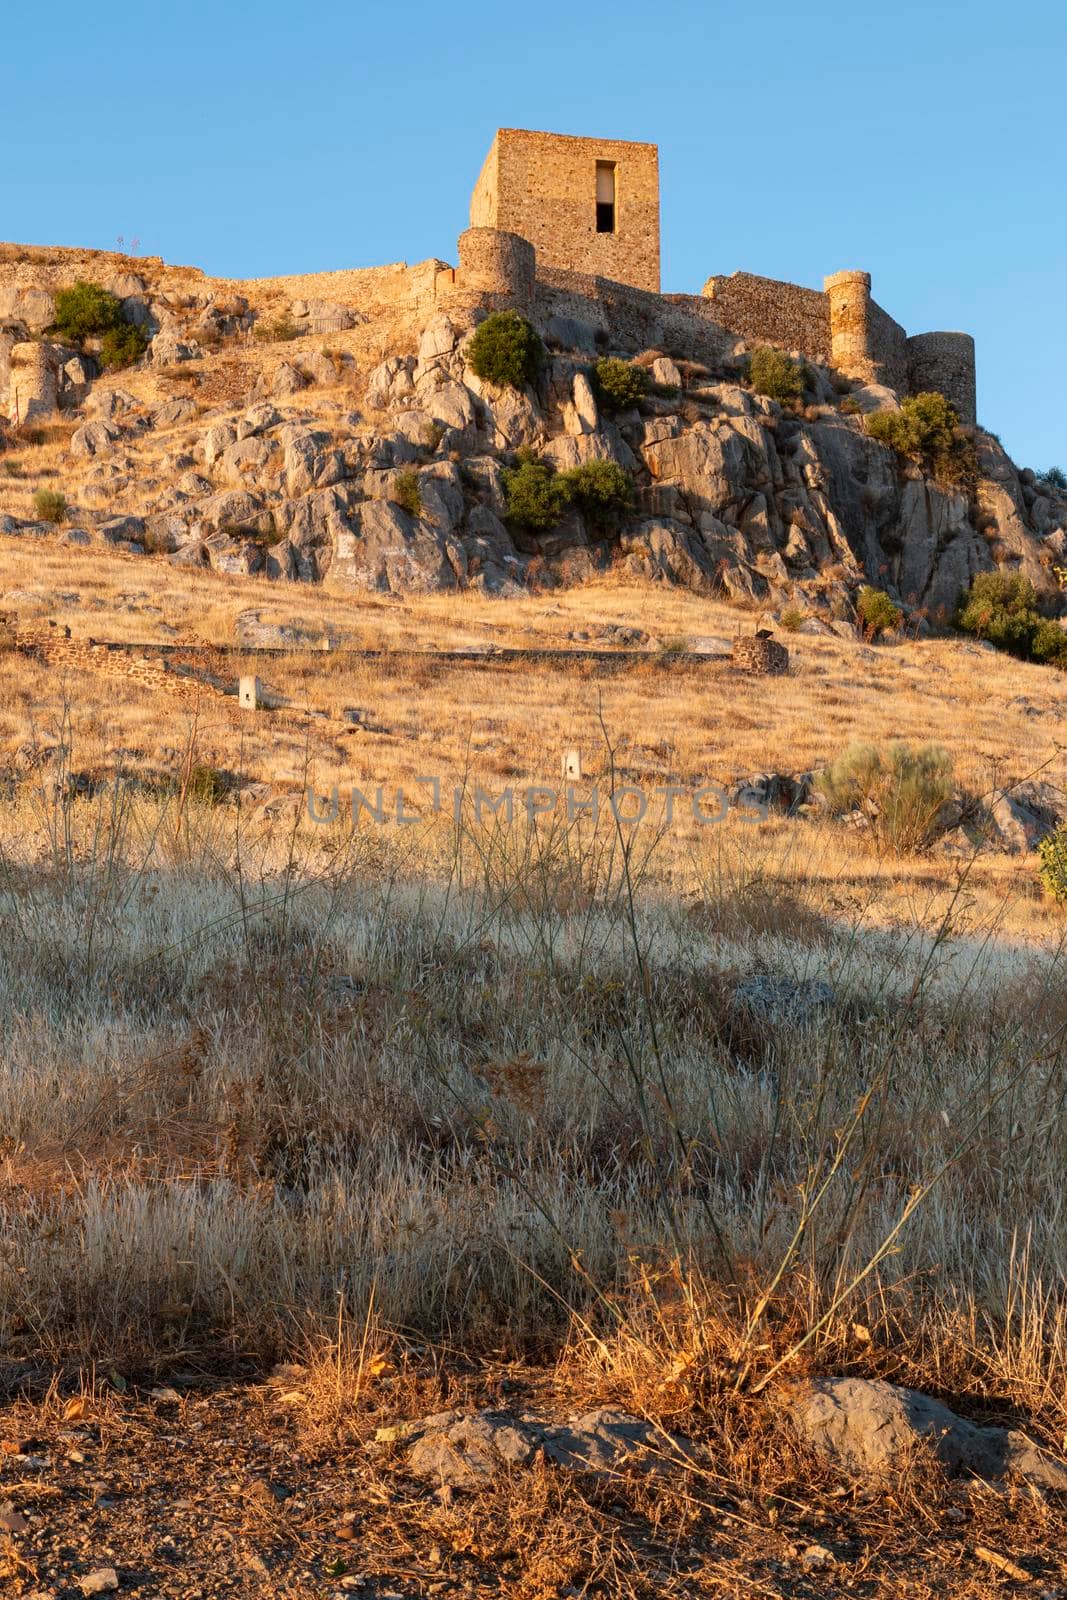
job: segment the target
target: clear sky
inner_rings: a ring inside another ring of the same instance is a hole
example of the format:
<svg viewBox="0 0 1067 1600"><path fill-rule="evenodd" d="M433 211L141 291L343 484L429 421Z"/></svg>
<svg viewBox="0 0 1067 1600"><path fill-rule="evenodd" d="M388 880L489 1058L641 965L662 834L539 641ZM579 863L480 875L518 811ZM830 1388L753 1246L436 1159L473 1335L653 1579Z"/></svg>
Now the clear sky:
<svg viewBox="0 0 1067 1600"><path fill-rule="evenodd" d="M7 240L114 248L117 236L139 239L141 251L224 275L254 276L437 257L453 260L474 179L497 125L647 140L660 144L664 290L698 292L708 274L744 269L817 287L827 272L859 266L872 272L875 297L911 332L962 327L977 336L980 415L1024 466L1067 465L1067 13L1062 0L894 0L815 0L546 0L516 8L501 0L408 0L398 3L188 0L182 5L8 1L3 18L6 153L0 178L0 232Z"/></svg>

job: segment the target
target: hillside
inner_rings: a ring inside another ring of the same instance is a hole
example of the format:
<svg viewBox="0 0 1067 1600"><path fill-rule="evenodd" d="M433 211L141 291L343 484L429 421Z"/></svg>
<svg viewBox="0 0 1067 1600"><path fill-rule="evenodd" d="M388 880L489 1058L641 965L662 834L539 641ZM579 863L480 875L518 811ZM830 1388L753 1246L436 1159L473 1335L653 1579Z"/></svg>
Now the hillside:
<svg viewBox="0 0 1067 1600"><path fill-rule="evenodd" d="M184 1600L422 1600L545 1600L1067 1595L1064 901L1042 879L1039 847L1067 823L1064 673L953 629L952 612L976 573L1022 575L1054 630L1063 614L1067 494L1015 466L983 429L955 427L938 459L875 438L866 418L898 414L904 395L806 358L778 364L794 395L761 394L755 352L714 320L715 300L541 287L525 306L546 352L530 382L498 385L473 371L472 340L501 302L473 284L468 260L245 283L94 252L0 249L0 387L11 410L0 461L0 1589L28 1600L116 1592ZM102 338L56 339L57 295L78 278L110 291L144 352L122 371L101 371ZM864 631L855 606L865 582L900 604L897 627Z"/></svg>
<svg viewBox="0 0 1067 1600"><path fill-rule="evenodd" d="M793 607L827 625L852 622L855 591L863 580L888 589L918 625L944 623L974 573L1000 567L1029 577L1053 612L1063 604L1054 569L1067 559L1067 495L1015 468L991 434L969 431L970 464L955 484L867 434L864 416L899 404L893 392L807 361L798 398L781 404L748 384L746 346L709 320L675 310L670 349L636 349L631 318L597 323L561 313L536 317L550 351L537 383L516 388L476 378L467 360L472 327L485 316L485 300L439 262L321 278L230 283L143 262L7 248L0 270L0 388L24 425L8 431L0 461L0 506L6 533L42 531L33 513L33 492L51 488L67 501L63 538L70 543L146 550L172 563L323 585L336 592L418 593L472 589L494 594L571 584L608 570L753 602L771 612ZM73 273L107 285L148 344L144 362L117 375L99 374L91 337L80 353L47 340L57 292ZM633 494L629 508L572 500L555 519L534 527L509 514L503 474L522 449L563 473L589 462L611 461L627 475ZM594 363L605 356L637 361L653 382L637 405L613 405L595 380ZM58 406L31 417L36 382ZM453 287L427 298L419 284L444 277Z"/></svg>

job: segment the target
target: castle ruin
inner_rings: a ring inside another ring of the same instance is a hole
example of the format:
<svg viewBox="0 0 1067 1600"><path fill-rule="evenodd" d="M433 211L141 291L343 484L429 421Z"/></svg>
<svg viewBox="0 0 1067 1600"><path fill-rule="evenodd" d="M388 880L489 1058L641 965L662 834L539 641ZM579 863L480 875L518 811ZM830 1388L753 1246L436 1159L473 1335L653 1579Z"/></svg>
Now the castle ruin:
<svg viewBox="0 0 1067 1600"><path fill-rule="evenodd" d="M435 310L480 311L513 307L534 317L550 339L576 348L673 349L710 363L726 357L738 342L773 344L865 383L881 384L899 394L937 388L949 398L966 424L976 420L974 343L969 334L948 332L909 335L872 297L869 273L837 271L817 290L745 273L709 277L700 294L661 294L658 157L656 145L504 128L497 132L473 191L469 227L459 238L457 267L435 258L424 262L251 280L213 279L194 268L168 266L157 258L133 259L104 252L0 246L0 409L25 421L81 398L83 372L70 369L70 353L37 341L53 315L55 290L83 276L111 285L143 322L209 294L242 303L245 321L280 313L311 331L367 328L367 345L408 340Z"/></svg>
<svg viewBox="0 0 1067 1600"><path fill-rule="evenodd" d="M584 138L503 128L496 135L473 192L470 214L472 228L511 232L532 244L536 257L536 275L558 286L576 287L575 278L601 279L658 296L660 289L658 149L652 144ZM744 341L777 344L863 382L883 384L899 393L938 389L950 399L965 423L976 422L974 343L970 335L945 331L911 336L872 299L869 273L843 270L825 278L822 292L741 272L707 279L702 292L715 322ZM688 297L667 297L680 304Z"/></svg>

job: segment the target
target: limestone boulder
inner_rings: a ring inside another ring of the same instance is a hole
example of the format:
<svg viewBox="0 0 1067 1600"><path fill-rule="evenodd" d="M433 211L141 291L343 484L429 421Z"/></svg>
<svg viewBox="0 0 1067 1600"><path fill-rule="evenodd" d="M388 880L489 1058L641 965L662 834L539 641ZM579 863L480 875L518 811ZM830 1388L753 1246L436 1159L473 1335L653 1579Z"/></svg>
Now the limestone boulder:
<svg viewBox="0 0 1067 1600"><path fill-rule="evenodd" d="M576 1471L610 1479L623 1470L661 1472L690 1460L692 1451L687 1441L650 1422L616 1409L603 1408L557 1424L532 1416L487 1410L471 1413L452 1411L429 1417L422 1423L391 1431L415 1440L408 1457L409 1470L416 1476L456 1489L476 1489L500 1472L528 1469L538 1462L566 1471Z"/></svg>
<svg viewBox="0 0 1067 1600"><path fill-rule="evenodd" d="M86 422L72 434L70 442L70 452L73 456L88 458L95 457L111 450L114 444L121 436L121 429L113 423L103 421Z"/></svg>
<svg viewBox="0 0 1067 1600"><path fill-rule="evenodd" d="M855 1478L885 1478L907 1470L917 1445L924 1445L951 1474L967 1473L992 1481L1014 1476L1041 1489L1067 1492L1067 1464L1040 1448L1018 1429L976 1426L930 1396L882 1381L851 1377L814 1379L799 1386L787 1399L788 1412L802 1439L830 1462Z"/></svg>
<svg viewBox="0 0 1067 1600"><path fill-rule="evenodd" d="M455 589L458 585L457 572L458 558L445 536L430 524L415 518L394 503L385 499L364 502L350 517L346 527L335 532L329 584L387 593L424 593Z"/></svg>
<svg viewBox="0 0 1067 1600"><path fill-rule="evenodd" d="M344 465L340 452L332 448L330 435L321 430L312 429L301 424L290 424L280 429L277 435L283 450L283 472L286 491L290 497L302 494L313 488L322 487L338 482L343 477Z"/></svg>
<svg viewBox="0 0 1067 1600"><path fill-rule="evenodd" d="M700 539L685 525L661 519L639 523L621 534L619 545L624 567L631 575L657 582L669 582L701 592L711 591L715 570Z"/></svg>
<svg viewBox="0 0 1067 1600"><path fill-rule="evenodd" d="M371 410L385 410L411 397L415 387L413 375L416 363L415 358L395 356L386 360L372 370L367 379L366 403Z"/></svg>

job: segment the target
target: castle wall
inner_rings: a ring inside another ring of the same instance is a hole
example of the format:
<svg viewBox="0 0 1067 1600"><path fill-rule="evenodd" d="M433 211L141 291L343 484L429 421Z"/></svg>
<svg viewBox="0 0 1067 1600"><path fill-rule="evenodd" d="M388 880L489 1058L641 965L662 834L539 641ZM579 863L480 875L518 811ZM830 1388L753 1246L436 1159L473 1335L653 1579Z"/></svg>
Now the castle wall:
<svg viewBox="0 0 1067 1600"><path fill-rule="evenodd" d="M829 303L825 294L796 285L738 271L729 277L711 277L705 283L702 293L711 303L713 315L739 337L751 342L768 341L821 363L829 362L831 345Z"/></svg>
<svg viewBox="0 0 1067 1600"><path fill-rule="evenodd" d="M518 234L532 243L542 267L582 272L657 293L660 285L658 151L656 145L622 141L600 140L512 129L500 129L478 180L471 203L471 226L490 227ZM615 165L615 232L597 233L597 162Z"/></svg>
<svg viewBox="0 0 1067 1600"><path fill-rule="evenodd" d="M909 387L909 367L907 351L907 336L903 327L899 324L875 302L871 299L868 317L869 353L878 381L901 393L907 392Z"/></svg>
<svg viewBox="0 0 1067 1600"><path fill-rule="evenodd" d="M454 276L456 289L464 295L479 295L488 309L511 307L522 310L533 302L535 288L536 256L534 248L526 239L516 234L487 227L472 227L461 235L458 242L459 267Z"/></svg>
<svg viewBox="0 0 1067 1600"><path fill-rule="evenodd" d="M663 296L590 274L541 266L538 261L536 310L543 319L567 316L610 335L612 346L635 353L648 349L674 349L710 363L721 361L733 340L715 319L710 303L698 296Z"/></svg>

